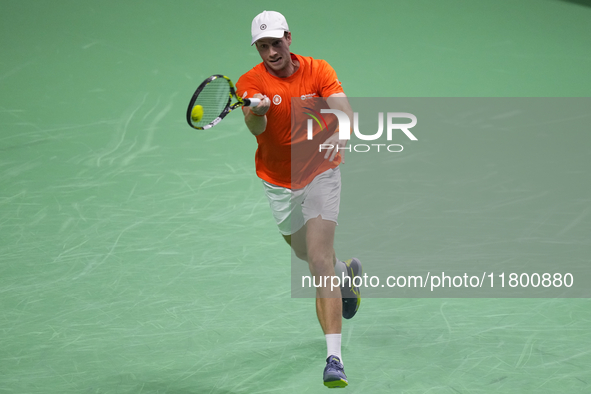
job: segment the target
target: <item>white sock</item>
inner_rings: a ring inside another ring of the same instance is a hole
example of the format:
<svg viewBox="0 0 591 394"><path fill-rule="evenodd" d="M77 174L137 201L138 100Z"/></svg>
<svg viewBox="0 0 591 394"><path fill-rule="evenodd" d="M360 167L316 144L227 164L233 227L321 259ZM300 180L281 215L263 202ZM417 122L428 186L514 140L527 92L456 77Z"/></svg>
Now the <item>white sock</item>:
<svg viewBox="0 0 591 394"><path fill-rule="evenodd" d="M326 334L327 352L327 358L331 356L335 356L339 358L342 364L341 347L341 334Z"/></svg>

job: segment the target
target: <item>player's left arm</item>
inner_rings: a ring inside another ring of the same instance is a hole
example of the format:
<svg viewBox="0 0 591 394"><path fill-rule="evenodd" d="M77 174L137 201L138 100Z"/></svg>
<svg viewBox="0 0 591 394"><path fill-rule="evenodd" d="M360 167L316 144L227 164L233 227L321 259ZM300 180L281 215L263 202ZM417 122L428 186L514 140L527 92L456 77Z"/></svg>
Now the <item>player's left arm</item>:
<svg viewBox="0 0 591 394"><path fill-rule="evenodd" d="M340 110L346 114L350 120L351 129L353 125L354 115L347 97L343 91L339 93L335 93L329 96L326 100L328 106L332 109ZM339 130L325 141L325 144L334 146L335 147L344 148L346 145L348 140L343 140L339 139ZM338 152L336 148L326 150L325 159L332 161ZM344 163L344 151L340 149L342 163ZM350 135L352 130L348 130Z"/></svg>
<svg viewBox="0 0 591 394"><path fill-rule="evenodd" d="M339 93L335 93L331 95L326 99L327 103L331 109L336 109L346 113L350 120L353 121L353 111L346 95L343 91Z"/></svg>

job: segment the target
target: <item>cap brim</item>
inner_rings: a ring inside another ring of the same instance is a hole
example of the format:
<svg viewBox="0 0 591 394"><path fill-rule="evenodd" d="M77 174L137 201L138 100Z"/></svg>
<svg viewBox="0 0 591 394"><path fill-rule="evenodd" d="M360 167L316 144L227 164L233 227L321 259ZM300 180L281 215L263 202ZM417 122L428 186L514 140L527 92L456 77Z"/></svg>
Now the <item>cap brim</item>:
<svg viewBox="0 0 591 394"><path fill-rule="evenodd" d="M270 31L265 31L260 33L252 39L251 46L257 41L262 38L280 38L284 36L285 32L284 30L268 30Z"/></svg>

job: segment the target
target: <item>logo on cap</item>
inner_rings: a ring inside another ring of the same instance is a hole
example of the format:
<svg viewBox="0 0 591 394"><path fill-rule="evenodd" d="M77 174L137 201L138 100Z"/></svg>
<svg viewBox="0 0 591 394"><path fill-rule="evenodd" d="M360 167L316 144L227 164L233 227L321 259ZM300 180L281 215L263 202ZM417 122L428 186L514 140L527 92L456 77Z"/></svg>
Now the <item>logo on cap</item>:
<svg viewBox="0 0 591 394"><path fill-rule="evenodd" d="M267 25L266 24L262 24L260 27L261 30L265 30L267 27Z"/></svg>

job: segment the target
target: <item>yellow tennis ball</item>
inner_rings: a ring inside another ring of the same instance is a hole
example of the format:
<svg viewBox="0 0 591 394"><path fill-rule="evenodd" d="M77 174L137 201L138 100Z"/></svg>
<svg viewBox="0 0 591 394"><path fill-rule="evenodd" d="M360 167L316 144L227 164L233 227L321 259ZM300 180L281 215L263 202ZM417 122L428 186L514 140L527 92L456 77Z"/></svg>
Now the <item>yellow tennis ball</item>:
<svg viewBox="0 0 591 394"><path fill-rule="evenodd" d="M199 122L203 116L203 107L200 105L195 105L192 110L191 113L191 118L193 122Z"/></svg>

